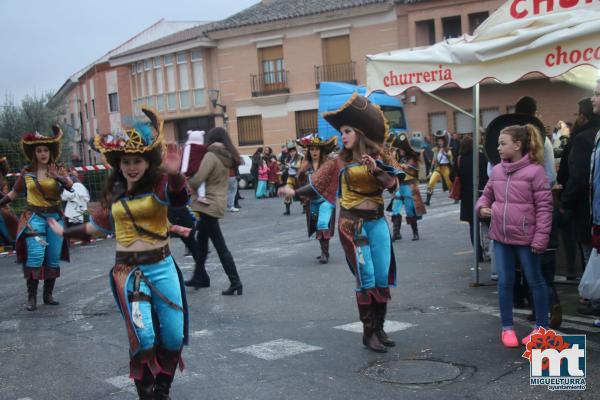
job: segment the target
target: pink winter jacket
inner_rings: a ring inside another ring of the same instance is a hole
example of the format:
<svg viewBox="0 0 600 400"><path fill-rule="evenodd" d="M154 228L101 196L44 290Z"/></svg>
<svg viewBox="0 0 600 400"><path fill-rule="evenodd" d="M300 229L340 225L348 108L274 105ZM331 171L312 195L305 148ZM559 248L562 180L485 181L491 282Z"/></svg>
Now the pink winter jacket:
<svg viewBox="0 0 600 400"><path fill-rule="evenodd" d="M258 170L258 179L261 181L267 181L268 179L268 174L269 170L268 166L263 166L261 165Z"/></svg>
<svg viewBox="0 0 600 400"><path fill-rule="evenodd" d="M492 208L491 224L489 234L490 239L506 244L530 246L539 252L545 251L548 244L551 229L553 208L551 190L544 169L541 165L532 163L528 155L516 162L512 163L504 161L494 167L489 180L482 195L476 205L476 209L479 214L481 208Z"/></svg>

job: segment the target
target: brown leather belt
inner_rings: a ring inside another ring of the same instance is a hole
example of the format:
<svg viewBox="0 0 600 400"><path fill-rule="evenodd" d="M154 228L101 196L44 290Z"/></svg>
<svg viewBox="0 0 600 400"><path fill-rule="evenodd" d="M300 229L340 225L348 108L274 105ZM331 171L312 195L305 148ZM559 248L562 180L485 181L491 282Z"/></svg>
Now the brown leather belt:
<svg viewBox="0 0 600 400"><path fill-rule="evenodd" d="M116 264L134 265L147 264L151 264L156 263L162 260L170 255L170 250L168 245L163 246L163 247L156 249L144 251L136 251L132 252L124 251L116 251Z"/></svg>
<svg viewBox="0 0 600 400"><path fill-rule="evenodd" d="M341 208L340 213L340 218L344 218L352 220L360 220L358 219L367 220L376 220L380 218L384 217L384 210L383 206L379 206L378 209L374 210L347 209Z"/></svg>
<svg viewBox="0 0 600 400"><path fill-rule="evenodd" d="M46 207L38 206L27 204L26 208L27 210L37 214L57 213L61 214L61 209L59 205Z"/></svg>

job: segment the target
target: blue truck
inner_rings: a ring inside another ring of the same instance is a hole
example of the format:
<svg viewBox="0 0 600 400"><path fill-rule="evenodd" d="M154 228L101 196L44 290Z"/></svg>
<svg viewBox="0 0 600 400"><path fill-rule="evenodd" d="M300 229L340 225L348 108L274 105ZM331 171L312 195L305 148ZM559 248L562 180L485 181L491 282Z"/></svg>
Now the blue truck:
<svg viewBox="0 0 600 400"><path fill-rule="evenodd" d="M338 82L321 82L320 86L318 118L318 134L325 139L338 135L338 143L341 143L340 132L337 131L322 118L323 113L336 110L346 102L355 91L364 96L366 93L366 87ZM374 91L368 97L372 103L379 105L390 123L390 127L395 133L404 132L408 130L402 101L396 97L390 96L381 91Z"/></svg>

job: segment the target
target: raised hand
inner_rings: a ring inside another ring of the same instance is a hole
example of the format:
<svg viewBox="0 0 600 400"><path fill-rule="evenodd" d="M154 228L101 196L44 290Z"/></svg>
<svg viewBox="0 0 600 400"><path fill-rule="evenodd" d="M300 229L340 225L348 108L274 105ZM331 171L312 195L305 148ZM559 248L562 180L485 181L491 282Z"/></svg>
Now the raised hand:
<svg viewBox="0 0 600 400"><path fill-rule="evenodd" d="M47 171L46 173L48 177L56 179L59 176L58 171L57 165L53 163L48 165Z"/></svg>
<svg viewBox="0 0 600 400"><path fill-rule="evenodd" d="M374 172L377 168L376 162L374 158L367 154L363 154L361 158L361 164L366 165L370 172Z"/></svg>
<svg viewBox="0 0 600 400"><path fill-rule="evenodd" d="M295 193L294 189L288 186L282 186L284 187L280 187L277 192L279 197L293 197Z"/></svg>
<svg viewBox="0 0 600 400"><path fill-rule="evenodd" d="M179 174L181 166L182 156L182 149L175 143L168 143L166 149L165 153L163 157L163 166L166 172L171 175Z"/></svg>

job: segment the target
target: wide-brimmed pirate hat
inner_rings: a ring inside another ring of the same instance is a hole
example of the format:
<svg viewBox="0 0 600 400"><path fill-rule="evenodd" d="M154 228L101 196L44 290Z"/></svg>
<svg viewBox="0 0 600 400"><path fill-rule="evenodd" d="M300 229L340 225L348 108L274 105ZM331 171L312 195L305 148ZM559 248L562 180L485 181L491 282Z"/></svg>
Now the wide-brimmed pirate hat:
<svg viewBox="0 0 600 400"><path fill-rule="evenodd" d="M402 149L406 151L411 151L416 154L419 154L423 147L424 144L421 138L415 137L409 137L408 133L404 132L397 133L399 134L394 134L390 144L391 148Z"/></svg>
<svg viewBox="0 0 600 400"><path fill-rule="evenodd" d="M293 139L288 139L286 143L286 147L288 151L293 149L296 150L296 141Z"/></svg>
<svg viewBox="0 0 600 400"><path fill-rule="evenodd" d="M311 134L296 140L296 142L299 146L307 149L311 147L318 147L323 154L328 154L335 150L337 143L337 136L333 136L327 140L323 140L321 137L316 134Z"/></svg>
<svg viewBox="0 0 600 400"><path fill-rule="evenodd" d="M59 159L61 151L61 147L60 142L63 136L63 133L59 126L52 126L53 136L45 136L36 131L37 132L28 132L23 134L20 143L22 150L26 158L31 162L35 160L35 148L40 145L46 146L49 148L51 161L55 161Z"/></svg>
<svg viewBox="0 0 600 400"><path fill-rule="evenodd" d="M537 128L541 137L542 143L544 142L545 128L542 122L535 116L527 114L505 114L499 116L492 120L486 129L485 136L485 145L484 150L489 161L494 165L500 162L500 156L497 149L498 147L498 139L501 131L508 126L517 125L522 125L531 124Z"/></svg>
<svg viewBox="0 0 600 400"><path fill-rule="evenodd" d="M322 115L325 120L329 123L339 132L342 126L347 125L359 130L368 138L379 144L383 144L387 138L389 133L389 123L379 106L372 104L367 98L356 93L354 93L347 102L334 112L327 112Z"/></svg>
<svg viewBox="0 0 600 400"><path fill-rule="evenodd" d="M448 131L446 130L438 130L433 134L434 138L434 142L437 142L437 139L441 139L440 138L445 140L445 144L446 146L449 145L450 141L450 135Z"/></svg>
<svg viewBox="0 0 600 400"><path fill-rule="evenodd" d="M136 154L141 155L155 150L162 151L163 140L162 135L162 130L163 122L153 110L146 108L142 108L142 112L148 117L149 121L134 120L130 124L115 132L96 135L94 142L95 147L105 156L106 160L110 163L115 158L106 155L115 155ZM111 164L114 168L116 166Z"/></svg>

